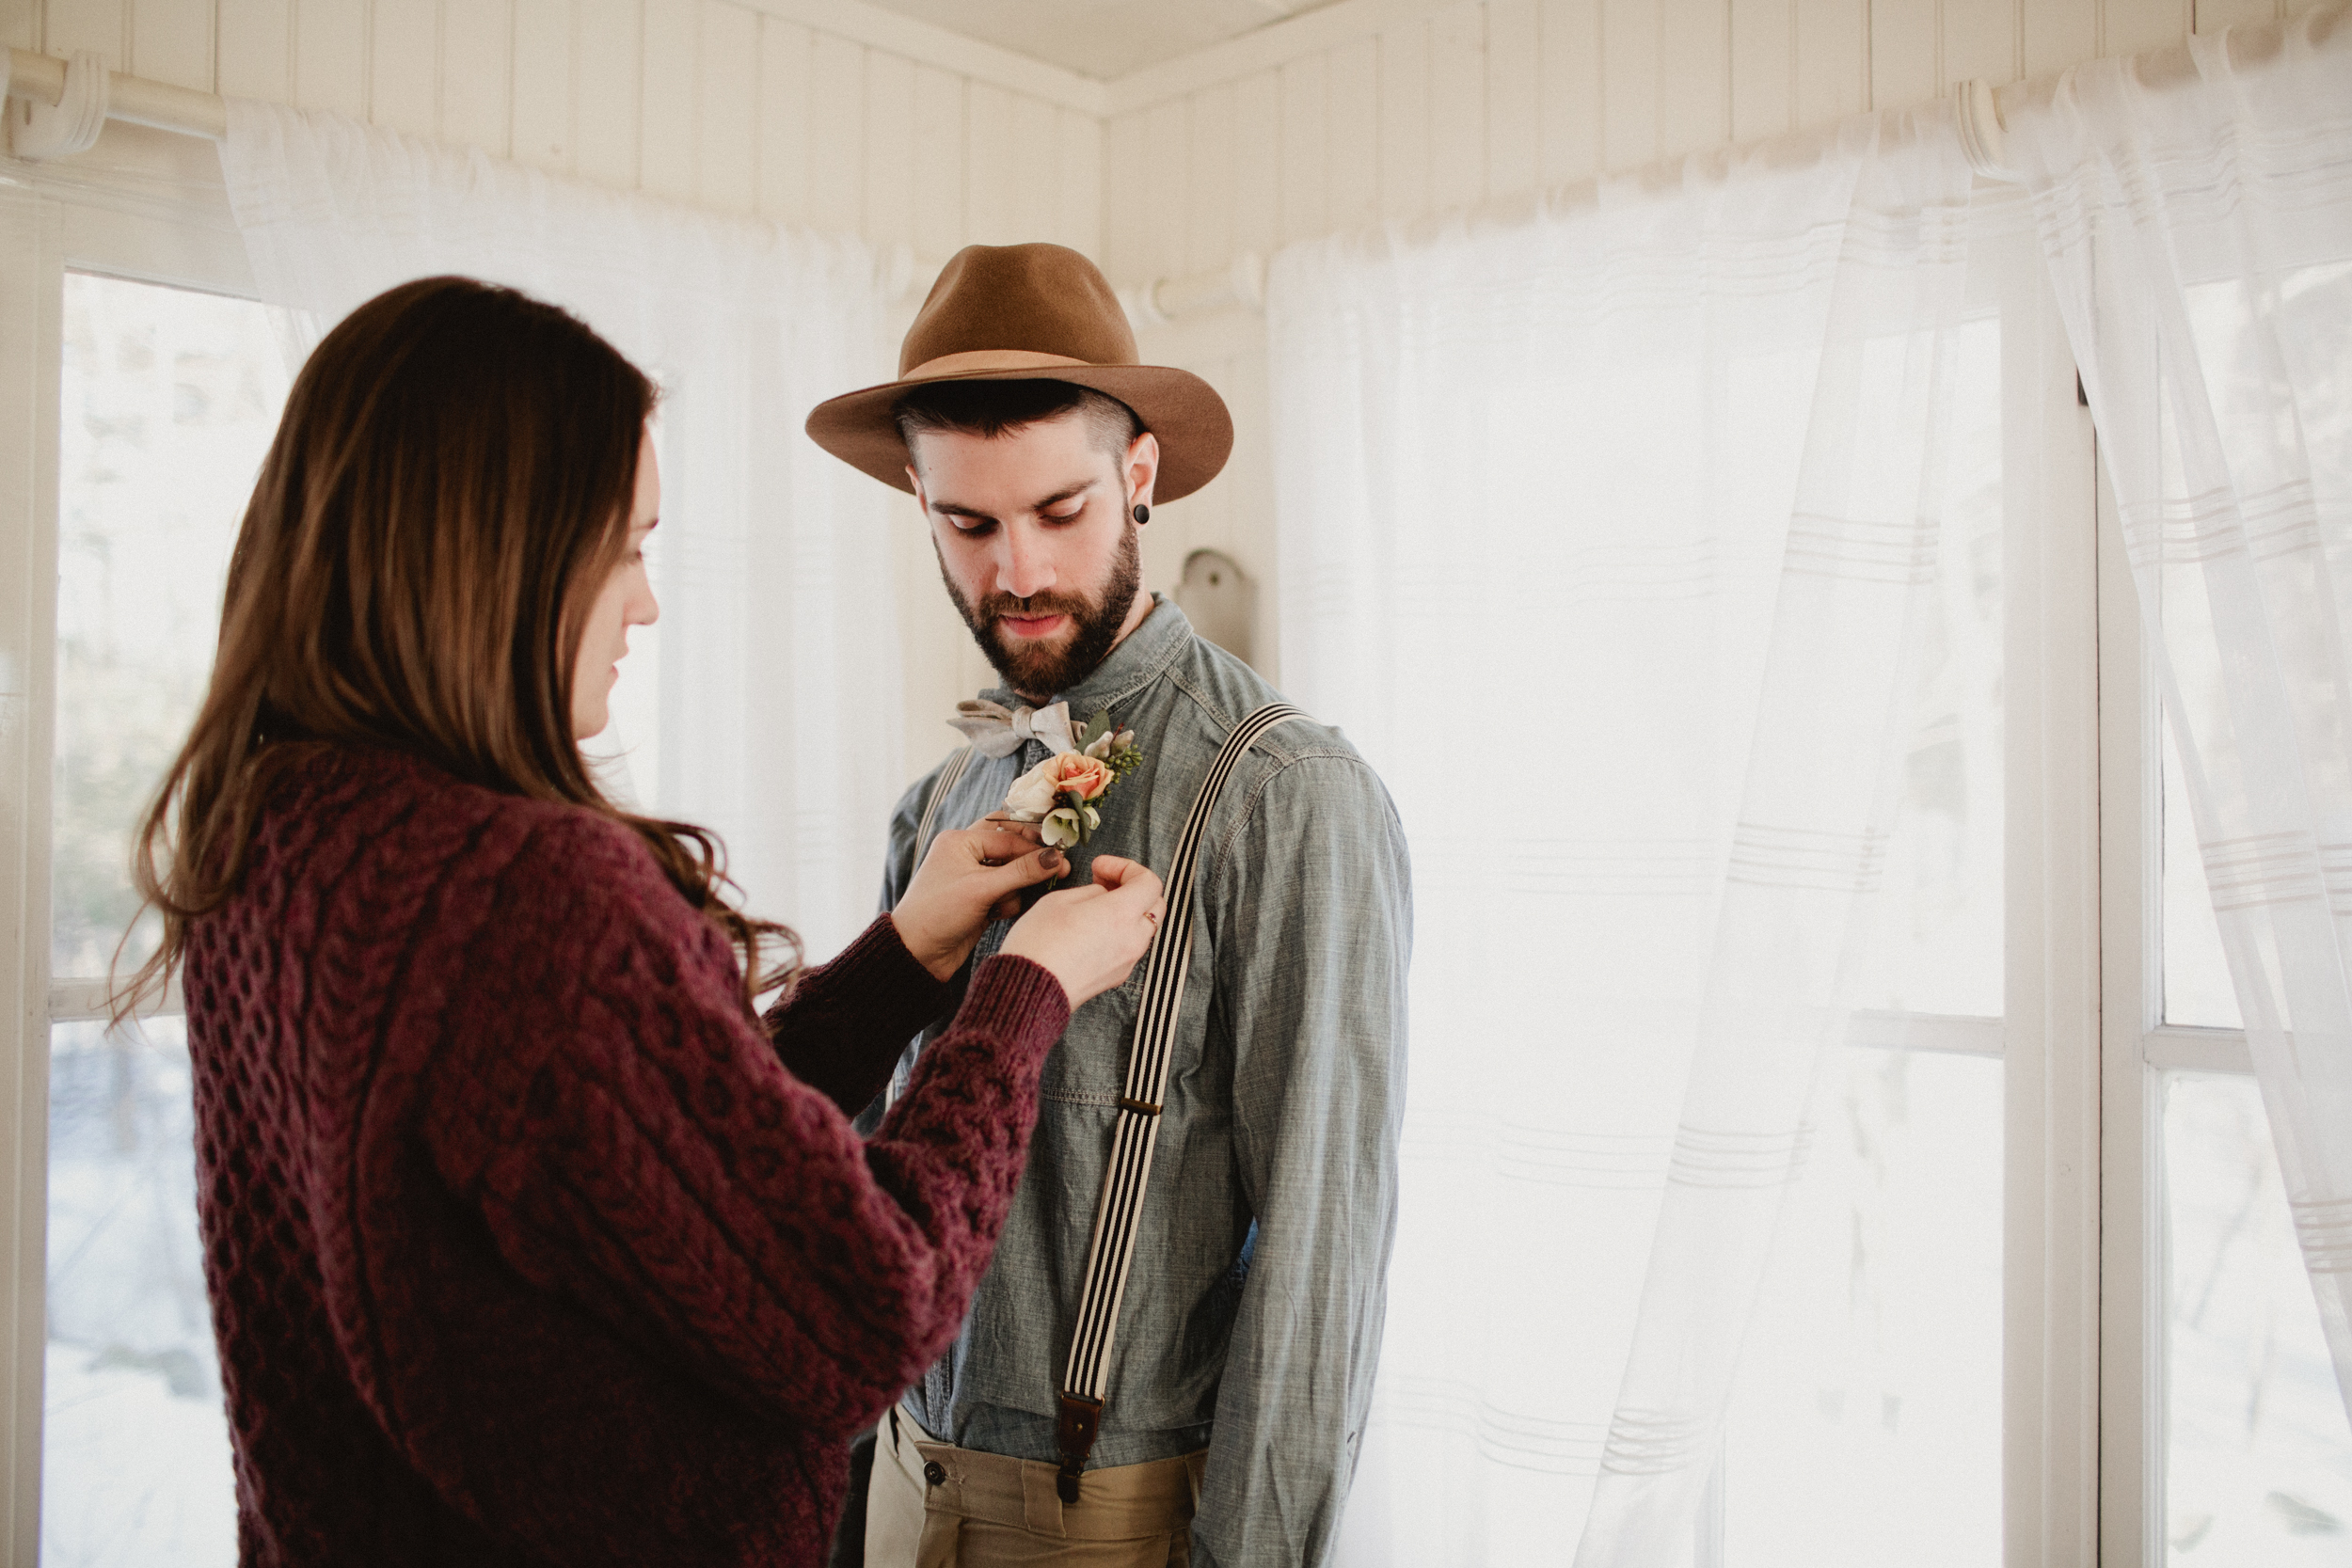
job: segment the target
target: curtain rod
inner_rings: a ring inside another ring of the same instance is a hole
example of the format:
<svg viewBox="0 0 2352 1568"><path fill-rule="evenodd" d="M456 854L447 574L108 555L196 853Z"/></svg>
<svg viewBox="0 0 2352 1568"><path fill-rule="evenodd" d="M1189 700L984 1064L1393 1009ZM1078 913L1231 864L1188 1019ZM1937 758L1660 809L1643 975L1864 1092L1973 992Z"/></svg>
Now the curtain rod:
<svg viewBox="0 0 2352 1568"><path fill-rule="evenodd" d="M19 156L37 159L67 155L92 147L104 119L114 119L216 141L227 135L227 104L222 97L107 70L101 55L87 51L68 60L10 47L7 55L6 96L24 105L8 113L12 149Z"/></svg>

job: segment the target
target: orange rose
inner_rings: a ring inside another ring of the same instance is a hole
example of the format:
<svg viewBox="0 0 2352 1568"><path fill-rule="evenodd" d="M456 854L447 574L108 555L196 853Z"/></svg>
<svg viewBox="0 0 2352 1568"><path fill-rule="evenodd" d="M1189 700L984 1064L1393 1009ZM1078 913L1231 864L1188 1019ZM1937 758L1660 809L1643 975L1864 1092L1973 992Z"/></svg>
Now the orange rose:
<svg viewBox="0 0 2352 1568"><path fill-rule="evenodd" d="M1076 752L1064 752L1051 759L1052 771L1048 776L1057 793L1076 794L1082 801L1099 799L1111 784L1114 775L1104 761Z"/></svg>

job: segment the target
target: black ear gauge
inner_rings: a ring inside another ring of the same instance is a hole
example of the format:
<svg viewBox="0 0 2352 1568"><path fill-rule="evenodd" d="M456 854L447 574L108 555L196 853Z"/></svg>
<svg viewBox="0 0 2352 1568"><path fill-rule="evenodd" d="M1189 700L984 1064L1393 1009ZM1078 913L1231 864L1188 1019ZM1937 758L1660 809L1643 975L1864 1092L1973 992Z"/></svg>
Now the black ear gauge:
<svg viewBox="0 0 2352 1568"><path fill-rule="evenodd" d="M1133 510L1134 521L1138 525L1146 524L1150 521L1151 511L1148 505L1137 503Z"/></svg>

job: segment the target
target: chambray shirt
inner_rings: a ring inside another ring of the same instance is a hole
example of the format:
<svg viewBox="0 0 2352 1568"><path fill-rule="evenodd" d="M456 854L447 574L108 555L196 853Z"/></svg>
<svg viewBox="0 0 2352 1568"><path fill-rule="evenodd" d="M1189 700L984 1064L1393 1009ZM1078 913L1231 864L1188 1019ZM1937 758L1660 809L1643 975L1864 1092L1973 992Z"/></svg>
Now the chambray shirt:
<svg viewBox="0 0 2352 1568"><path fill-rule="evenodd" d="M1298 720L1272 728L1227 782L1200 858L1196 937L1152 1172L1090 1469L1210 1449L1192 1547L1202 1568L1293 1568L1322 1562L1332 1542L1362 1434L1380 1341L1396 1209L1396 1152L1404 1085L1411 899L1406 848L1395 811L1375 773L1336 731ZM1032 1152L1001 1241L958 1342L903 1403L927 1430L964 1447L1052 1463L1057 1400L1145 972L1139 962L1127 984L1081 1006L1045 1067ZM1161 597L1151 614L1067 699L1075 725L1101 708L1136 734L1143 763L1107 794L1091 843L1070 853L1077 879L1101 851L1133 858L1166 876L1202 779L1233 725L1279 694L1240 661L1196 636L1179 608ZM970 825L1000 807L1009 784L1047 754L1035 740L1009 758L977 758L939 807L934 832ZM908 883L933 771L895 810L883 904L892 907ZM1010 927L995 923L976 956L993 953ZM1009 706L1022 699L1001 689L983 694Z"/></svg>

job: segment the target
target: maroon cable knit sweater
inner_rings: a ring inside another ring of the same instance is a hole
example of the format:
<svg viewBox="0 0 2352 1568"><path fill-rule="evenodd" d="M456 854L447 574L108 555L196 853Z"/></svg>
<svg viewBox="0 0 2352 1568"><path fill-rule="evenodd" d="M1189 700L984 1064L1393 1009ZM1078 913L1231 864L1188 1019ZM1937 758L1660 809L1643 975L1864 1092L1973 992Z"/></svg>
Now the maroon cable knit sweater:
<svg viewBox="0 0 2352 1568"><path fill-rule="evenodd" d="M862 1143L843 1115L877 1093L904 1042L949 1001L883 920L803 982L763 1034L743 1015L733 952L668 884L640 840L586 812L489 793L390 752L341 749L301 763L271 795L236 895L191 927L186 967L202 1231L235 1449L243 1562L322 1568L496 1564L818 1564L846 1485L845 1448L951 1340L999 1233L1028 1146L1041 1066L1068 1019L1067 996L1043 968L1001 956L979 966L957 1020L873 1140Z"/></svg>

